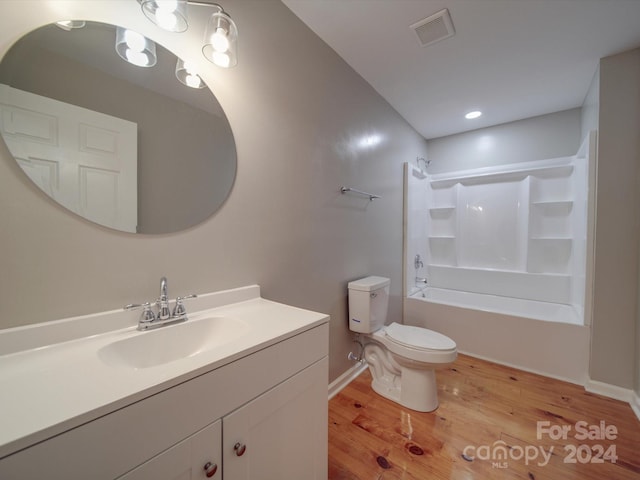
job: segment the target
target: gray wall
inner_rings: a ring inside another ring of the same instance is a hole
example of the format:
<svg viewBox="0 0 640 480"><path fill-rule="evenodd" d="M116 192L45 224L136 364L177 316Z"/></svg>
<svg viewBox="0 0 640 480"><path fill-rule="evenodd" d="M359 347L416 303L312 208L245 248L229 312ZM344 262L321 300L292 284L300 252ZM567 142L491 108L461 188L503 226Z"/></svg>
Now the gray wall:
<svg viewBox="0 0 640 480"><path fill-rule="evenodd" d="M397 320L401 317L402 253L402 163L426 155L426 143L384 100L278 0L245 0L222 2L241 29L239 64L234 70L220 70L213 66L204 76L227 113L238 147L238 173L233 191L221 210L198 227L179 233L160 236L136 236L109 231L70 215L42 195L23 175L4 145L0 145L0 272L0 325L4 328L112 309L128 303L155 299L160 276L167 275L171 296L193 292L207 292L258 283L266 298L331 314L330 379L335 378L352 365L345 357L352 347L347 325L347 281L369 274L389 276L392 280L390 316ZM202 30L191 29L182 37L160 34L140 13L136 2L77 2L72 6L77 16L98 20L96 11L107 17L117 10L129 25L150 36L158 35L167 47L199 52ZM32 2L24 13L24 1L0 2L0 51L32 25L28 15L39 15L43 23L55 20L55 13ZM338 192L341 184L381 194L382 198L373 202ZM362 136L378 134L382 141L374 147L358 147Z"/></svg>
<svg viewBox="0 0 640 480"><path fill-rule="evenodd" d="M640 156L640 48L602 59L600 64L598 158L595 255L594 297L590 373L591 379L629 389L638 381L636 349L640 347L636 332L638 321L638 271L640 236L640 220L639 216L640 192L639 178Z"/></svg>
<svg viewBox="0 0 640 480"><path fill-rule="evenodd" d="M582 105L581 138L585 138L589 131L596 130L598 129L599 117L599 96L600 74L599 66L595 73Z"/></svg>
<svg viewBox="0 0 640 480"><path fill-rule="evenodd" d="M467 132L429 140L428 149L430 164L428 171L432 174L460 170L575 155L581 143L581 109L577 108Z"/></svg>

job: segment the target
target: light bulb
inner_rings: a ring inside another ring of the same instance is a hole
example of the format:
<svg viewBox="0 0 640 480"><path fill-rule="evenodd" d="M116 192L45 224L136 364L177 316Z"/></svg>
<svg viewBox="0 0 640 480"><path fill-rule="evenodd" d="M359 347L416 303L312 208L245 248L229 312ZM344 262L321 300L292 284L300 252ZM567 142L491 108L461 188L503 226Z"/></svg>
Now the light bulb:
<svg viewBox="0 0 640 480"><path fill-rule="evenodd" d="M465 116L466 119L474 119L480 117L482 114L482 112L478 111L474 111L467 113Z"/></svg>
<svg viewBox="0 0 640 480"><path fill-rule="evenodd" d="M149 56L145 53L138 51L133 50L129 48L126 51L126 56L128 61L133 64L139 66L144 67L149 65Z"/></svg>
<svg viewBox="0 0 640 480"><path fill-rule="evenodd" d="M186 72L191 75L197 75L197 68L192 61L187 60L186 62L185 60L183 66Z"/></svg>
<svg viewBox="0 0 640 480"><path fill-rule="evenodd" d="M130 30L126 30L124 36L125 41L130 50L137 52L143 52L145 48L146 41L145 37L138 33L134 31Z"/></svg>
<svg viewBox="0 0 640 480"><path fill-rule="evenodd" d="M156 12L156 19L159 27L167 30L172 31L175 29L178 22L178 19L175 13L175 9L171 10L160 7Z"/></svg>
<svg viewBox="0 0 640 480"><path fill-rule="evenodd" d="M215 32L211 37L211 44L214 50L221 53L228 51L230 44L228 37L228 32L224 28L218 27Z"/></svg>
<svg viewBox="0 0 640 480"><path fill-rule="evenodd" d="M228 68L230 64L231 60L228 54L219 52L213 52L212 57L213 63L221 67Z"/></svg>
<svg viewBox="0 0 640 480"><path fill-rule="evenodd" d="M200 88L202 81L198 75L194 74L188 74L185 79L186 83L189 87L196 88Z"/></svg>

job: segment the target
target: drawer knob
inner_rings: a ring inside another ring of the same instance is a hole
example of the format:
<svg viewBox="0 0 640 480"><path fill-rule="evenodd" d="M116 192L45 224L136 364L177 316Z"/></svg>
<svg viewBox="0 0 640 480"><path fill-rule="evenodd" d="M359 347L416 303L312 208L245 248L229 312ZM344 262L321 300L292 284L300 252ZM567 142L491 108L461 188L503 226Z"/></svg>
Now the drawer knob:
<svg viewBox="0 0 640 480"><path fill-rule="evenodd" d="M207 462L204 467L204 470L208 478L214 476L217 471L218 467L217 464L211 462Z"/></svg>
<svg viewBox="0 0 640 480"><path fill-rule="evenodd" d="M234 446L234 450L237 456L241 456L245 453L246 449L246 445L242 444L238 442Z"/></svg>

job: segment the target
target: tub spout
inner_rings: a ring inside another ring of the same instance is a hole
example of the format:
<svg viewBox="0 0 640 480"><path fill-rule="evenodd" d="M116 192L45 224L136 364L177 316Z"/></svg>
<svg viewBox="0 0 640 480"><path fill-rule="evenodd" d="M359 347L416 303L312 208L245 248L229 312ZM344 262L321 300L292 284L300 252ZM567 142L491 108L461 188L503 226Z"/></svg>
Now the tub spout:
<svg viewBox="0 0 640 480"><path fill-rule="evenodd" d="M421 284L427 285L428 283L427 278L417 277L416 276L415 281L416 285Z"/></svg>

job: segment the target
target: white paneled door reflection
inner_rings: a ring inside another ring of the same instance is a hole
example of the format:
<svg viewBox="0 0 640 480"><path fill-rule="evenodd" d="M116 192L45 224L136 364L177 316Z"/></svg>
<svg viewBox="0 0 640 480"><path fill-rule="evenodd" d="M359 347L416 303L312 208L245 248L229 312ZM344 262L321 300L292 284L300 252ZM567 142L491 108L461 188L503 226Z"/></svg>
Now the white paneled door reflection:
<svg viewBox="0 0 640 480"><path fill-rule="evenodd" d="M9 149L18 163L34 183L53 199L78 215L105 226L124 231L135 232L137 223L137 124L121 119L0 84L0 129Z"/></svg>

